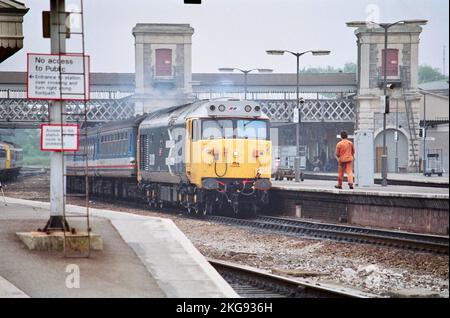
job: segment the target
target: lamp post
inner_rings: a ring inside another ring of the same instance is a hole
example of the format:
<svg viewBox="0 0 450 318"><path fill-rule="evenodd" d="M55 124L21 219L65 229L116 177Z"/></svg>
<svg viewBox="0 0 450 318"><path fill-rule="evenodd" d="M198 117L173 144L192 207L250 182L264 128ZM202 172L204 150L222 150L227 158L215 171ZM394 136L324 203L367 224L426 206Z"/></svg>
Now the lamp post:
<svg viewBox="0 0 450 318"><path fill-rule="evenodd" d="M423 168L423 175L426 176L426 164L427 160L426 155L426 141L427 131L426 112L426 98L428 94L428 92L423 90L419 90L419 93L423 95L424 100L423 105L423 129L422 127L423 148L422 152L423 152L422 156L423 156L422 162Z"/></svg>
<svg viewBox="0 0 450 318"><path fill-rule="evenodd" d="M388 87L387 78L387 60L388 38L388 29L396 25L405 25L409 24L418 25L424 25L429 21L418 19L412 20L402 20L392 23L378 23L370 21L355 21L345 23L349 27L362 27L368 25L374 25L380 27L384 30L384 46L383 59L384 63L383 72L383 95L387 104L387 91ZM382 176L381 185L386 186L388 185L387 178L388 162L387 158L386 133L386 118L387 113L386 108L383 112L383 151L381 165L381 178Z"/></svg>
<svg viewBox="0 0 450 318"><path fill-rule="evenodd" d="M246 101L247 97L247 77L248 73L255 71L259 72L260 73L271 73L274 71L271 69L267 69L257 68L253 69L245 70L238 68L219 68L218 70L222 72L234 72L235 70L238 71L242 72L244 75L244 85L245 89L244 98Z"/></svg>
<svg viewBox="0 0 450 318"><path fill-rule="evenodd" d="M295 167L295 182L299 182L300 180L300 134L301 114L299 92L299 58L305 54L310 53L313 55L329 55L331 51L325 50L310 50L302 52L294 52L287 50L267 50L266 53L270 55L284 55L284 53L289 53L295 56L297 61L296 74L297 74L296 81L296 107L295 111L297 115L298 120L296 122L296 154L294 163Z"/></svg>

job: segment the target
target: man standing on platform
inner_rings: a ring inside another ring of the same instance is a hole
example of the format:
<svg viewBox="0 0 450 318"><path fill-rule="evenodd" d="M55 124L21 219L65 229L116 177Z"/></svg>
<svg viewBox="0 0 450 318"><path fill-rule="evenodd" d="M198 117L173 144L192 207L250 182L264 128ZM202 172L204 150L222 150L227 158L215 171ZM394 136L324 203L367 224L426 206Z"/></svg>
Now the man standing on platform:
<svg viewBox="0 0 450 318"><path fill-rule="evenodd" d="M336 151L335 155L338 162L338 184L334 187L338 189L342 189L343 178L344 176L344 172L347 173L348 184L350 189L353 189L353 169L354 151L354 147L352 142L348 140L348 136L346 131L341 131L340 135L342 140L336 145Z"/></svg>

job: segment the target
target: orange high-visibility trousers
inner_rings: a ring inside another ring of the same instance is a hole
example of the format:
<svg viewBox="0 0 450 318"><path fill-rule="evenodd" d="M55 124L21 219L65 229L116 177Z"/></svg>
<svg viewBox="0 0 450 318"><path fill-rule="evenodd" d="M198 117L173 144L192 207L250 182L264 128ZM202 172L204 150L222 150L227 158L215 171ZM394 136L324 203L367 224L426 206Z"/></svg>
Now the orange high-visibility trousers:
<svg viewBox="0 0 450 318"><path fill-rule="evenodd" d="M344 171L347 175L347 177L348 183L349 185L353 185L353 176L352 165L352 161L348 161L350 162L339 163L338 168L338 185L341 186L342 186L344 174Z"/></svg>

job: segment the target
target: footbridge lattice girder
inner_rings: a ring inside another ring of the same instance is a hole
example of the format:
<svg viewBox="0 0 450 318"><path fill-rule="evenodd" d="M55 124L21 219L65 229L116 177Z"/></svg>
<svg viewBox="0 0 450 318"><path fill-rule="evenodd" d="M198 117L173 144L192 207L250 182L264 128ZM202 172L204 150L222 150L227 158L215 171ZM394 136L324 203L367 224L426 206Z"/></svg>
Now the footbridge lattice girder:
<svg viewBox="0 0 450 318"><path fill-rule="evenodd" d="M51 102L42 100L30 100L23 98L0 98L0 126L5 127L10 126L18 127L17 123L24 125L30 124L36 125L42 122L48 122L48 111L51 106ZM302 122L354 122L355 116L356 104L354 100L348 99L315 99L313 100L305 100L304 104L301 108L301 118ZM93 99L88 102L88 121L99 123L130 118L135 115L134 102L132 96L119 99ZM292 122L293 114L297 104L296 100L257 100L261 105L264 112L270 117L273 122ZM71 101L66 104L65 114L67 122L77 122L79 118L78 114L82 114L83 103Z"/></svg>

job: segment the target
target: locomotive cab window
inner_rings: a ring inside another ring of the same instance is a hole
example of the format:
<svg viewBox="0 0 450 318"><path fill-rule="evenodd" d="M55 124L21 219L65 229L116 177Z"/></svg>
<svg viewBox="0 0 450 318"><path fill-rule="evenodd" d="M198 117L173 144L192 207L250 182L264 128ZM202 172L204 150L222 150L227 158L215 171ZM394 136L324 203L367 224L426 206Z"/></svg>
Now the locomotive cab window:
<svg viewBox="0 0 450 318"><path fill-rule="evenodd" d="M267 121L261 120L244 119L242 120L237 120L236 127L236 138L250 139L267 140L268 138Z"/></svg>
<svg viewBox="0 0 450 318"><path fill-rule="evenodd" d="M268 121L266 120L250 119L240 119L232 120L229 119L225 120L202 120L202 131L201 133L202 139L230 139L234 138L243 139L269 140ZM194 130L194 141L195 137L195 127Z"/></svg>
<svg viewBox="0 0 450 318"><path fill-rule="evenodd" d="M204 120L202 124L202 139L224 139L222 138L228 139L233 138L233 124L232 120Z"/></svg>
<svg viewBox="0 0 450 318"><path fill-rule="evenodd" d="M192 121L191 136L192 140L196 141L201 139L201 132L200 121L198 120L194 120Z"/></svg>

